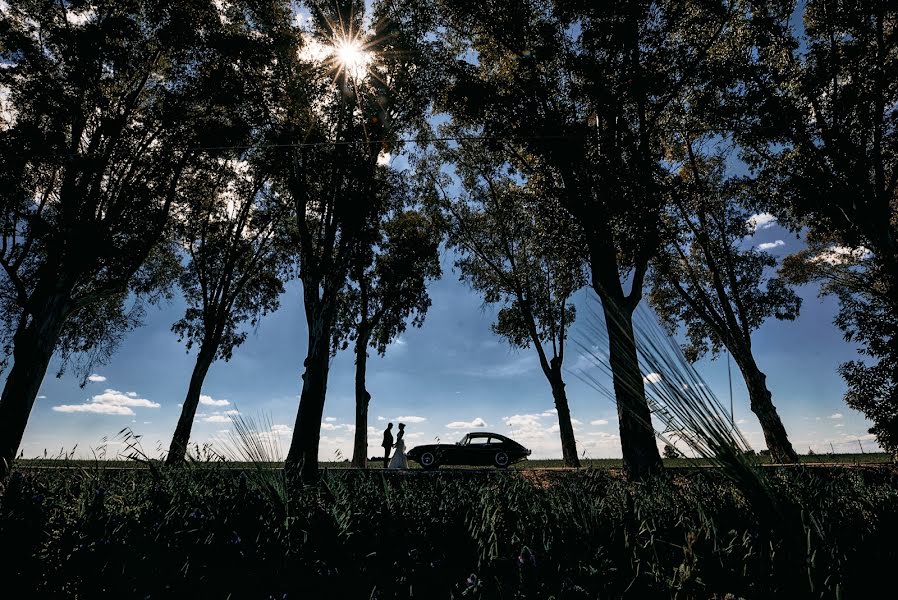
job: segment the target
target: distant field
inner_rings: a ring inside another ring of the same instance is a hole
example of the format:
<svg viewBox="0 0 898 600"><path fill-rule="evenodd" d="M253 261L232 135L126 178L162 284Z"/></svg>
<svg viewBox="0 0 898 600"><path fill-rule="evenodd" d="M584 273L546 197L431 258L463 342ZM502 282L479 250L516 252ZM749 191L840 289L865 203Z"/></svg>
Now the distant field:
<svg viewBox="0 0 898 600"><path fill-rule="evenodd" d="M15 462L21 468L114 468L118 469L129 468L147 468L146 463L132 460L107 460L103 461L87 460L39 459L21 459ZM891 456L886 453L849 453L845 454L826 454L804 455L799 457L803 464L832 464L849 465L872 464L886 464L891 462ZM565 468L562 459L542 459L540 460L527 460L512 466L512 470L553 469ZM604 469L622 468L622 459L608 458L606 459L587 459L581 461L581 468ZM664 465L668 467L697 467L710 466L711 462L703 459L664 459ZM348 461L341 462L320 462L321 468L332 469L342 469L351 468ZM249 463L230 462L222 464L237 468L254 466ZM371 461L368 469L381 469L381 463ZM223 463L193 463L198 466L215 466ZM442 469L464 469L480 467L442 467ZM762 464L769 464L769 457L759 457ZM282 463L270 463L271 468L279 468ZM418 470L419 465L410 462L410 468Z"/></svg>

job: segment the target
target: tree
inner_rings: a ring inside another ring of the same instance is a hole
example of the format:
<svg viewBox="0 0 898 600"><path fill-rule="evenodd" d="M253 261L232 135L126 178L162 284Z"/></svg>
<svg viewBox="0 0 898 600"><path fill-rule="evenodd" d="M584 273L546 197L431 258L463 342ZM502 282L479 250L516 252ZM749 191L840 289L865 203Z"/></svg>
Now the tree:
<svg viewBox="0 0 898 600"><path fill-rule="evenodd" d="M541 368L550 385L558 416L563 458L566 466L579 468L579 459L562 370L568 331L576 316L575 306L568 301L575 291L586 285L584 250L579 229L549 191L541 187L538 177L519 184L520 177L482 144L475 142L460 142L454 147L438 143L440 159L436 164L424 162L422 169L431 186L430 203L436 209L448 237L448 244L460 253L455 265L461 270L461 279L483 295L484 301L501 305L493 331L507 340L513 347L525 349L533 346ZM462 189L457 195L451 194L452 176L440 172L440 161L453 168ZM451 137L466 137L455 133Z"/></svg>
<svg viewBox="0 0 898 600"><path fill-rule="evenodd" d="M672 333L683 326L688 340L683 354L692 362L709 352L717 355L724 347L730 352L741 371L748 390L751 408L760 421L767 445L777 462L797 462L797 455L792 447L766 384L766 375L758 368L752 349L751 334L768 319L795 320L802 301L785 282L772 273L778 262L771 254L752 247L745 248L745 238L753 234L751 213L742 207L750 202L755 189L750 184L724 180L724 158L716 157L697 158L691 145L686 150L687 158L681 172L680 186L673 190L674 199L665 218L666 241L653 263L649 301Z"/></svg>
<svg viewBox="0 0 898 600"><path fill-rule="evenodd" d="M223 161L211 181L203 181L180 216L178 230L189 261L179 280L188 306L185 316L171 327L182 339L186 339L188 351L193 345L198 346L198 353L180 416L165 463L173 466L184 461L192 427L206 374L216 359L230 360L234 350L244 342L248 333L240 327L245 323L255 327L262 316L277 309L284 282L289 278L291 263L285 238L286 211L281 198L273 191L269 176L252 156L245 156L240 160Z"/></svg>
<svg viewBox="0 0 898 600"><path fill-rule="evenodd" d="M380 159L391 151L399 132L420 120L430 99L428 53L406 53L407 37L417 32L398 28L400 16L389 12L389 6L376 2L373 8L373 31L369 37L363 24L364 4L361 0L323 1L309 2L313 27L306 37L307 52L290 65L280 64L282 76L295 81L297 71L312 75L292 85L292 103L285 106L280 143L290 146L287 164L283 165L284 187L294 205L303 300L308 328L308 346L302 390L294 432L286 462L289 470L299 470L304 482L318 481L318 449L338 300L348 278L358 240L363 236L369 223L378 221L389 195L383 192L391 169ZM311 109L307 109L309 98L315 99Z"/></svg>
<svg viewBox="0 0 898 600"><path fill-rule="evenodd" d="M682 459L683 457L682 453L675 447L669 444L665 444L663 452L663 457L667 459Z"/></svg>
<svg viewBox="0 0 898 600"><path fill-rule="evenodd" d="M833 279L823 270L824 291L835 293L842 303L836 323L870 360L845 362L839 369L849 387L844 398L849 405L862 411L875 422L873 431L884 446L895 450L898 437L898 237L896 210L898 195L898 81L898 11L893 3L882 0L867 2L840 2L833 0L810 0L804 4L802 35L790 24L795 2L768 3L752 11L750 23L754 37L747 42L752 49L737 97L743 104L732 127L769 200L766 208L788 226L806 229L813 250L816 265L845 260L854 272L863 272L866 284L855 288L856 276Z"/></svg>
<svg viewBox="0 0 898 600"><path fill-rule="evenodd" d="M438 24L426 42L442 40L453 83L439 99L441 109L487 138L525 174L539 173L556 188L556 196L582 229L589 258L592 285L601 300L606 323L624 460L628 472L636 477L661 467L635 346L632 316L641 299L645 273L658 245L658 226L669 172L665 147L670 131L669 124L697 92L722 86L718 65L734 19L730 3L670 1L611 2L530 0L511 3L495 0L431 0Z"/></svg>
<svg viewBox="0 0 898 600"><path fill-rule="evenodd" d="M6 474L19 446L35 398L55 350L66 356L78 351L102 360L134 321L127 316L125 302L130 293L140 298L165 288L174 273L171 249L163 245L170 211L179 199L184 184L215 154L198 149L240 143L246 135L245 116L251 113L253 85L246 74L266 63L264 36L258 41L236 25L227 27L213 1L196 0L174 3L139 1L52 2L48 0L26 0L6 6L0 15L0 88L9 90L0 137L0 204L2 208L2 318L5 350L12 360L0 401L0 477ZM244 7L260 21L268 14ZM232 68L238 60L247 68L243 73ZM241 43L220 43L237 36Z"/></svg>
<svg viewBox="0 0 898 600"><path fill-rule="evenodd" d="M368 348L374 348L382 357L391 342L404 332L410 317L412 326L422 326L431 301L427 291L427 282L441 277L439 258L440 235L421 212L401 207L387 213L383 221L374 224L368 236L362 240L350 271L350 283L340 296L334 349L347 347L352 341L355 357L355 425L352 467L367 468L367 444L368 408L371 396L366 387Z"/></svg>

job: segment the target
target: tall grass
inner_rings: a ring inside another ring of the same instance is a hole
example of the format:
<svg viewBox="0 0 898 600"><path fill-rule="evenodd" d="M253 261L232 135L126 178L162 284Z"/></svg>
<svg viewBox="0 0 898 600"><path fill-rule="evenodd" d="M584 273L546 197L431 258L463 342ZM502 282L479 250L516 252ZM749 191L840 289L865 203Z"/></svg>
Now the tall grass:
<svg viewBox="0 0 898 600"><path fill-rule="evenodd" d="M274 428L270 415L262 414L255 417L240 412L231 416L233 430L229 432L228 437L221 442L225 459L250 466L242 472L254 486L265 493L275 505L283 510L285 517L289 514L290 486L285 470L281 468L272 468L272 465L283 465L283 458L279 434Z"/></svg>
<svg viewBox="0 0 898 600"><path fill-rule="evenodd" d="M770 484L746 438L731 420L722 404L695 368L685 357L679 345L661 326L651 311L643 305L634 312L632 319L635 343L641 371L638 375L644 383L645 396L650 408L653 422L646 423L663 443L674 445L675 440L687 445L693 456L714 465L742 491L758 515L770 521L782 518L783 513L777 500L770 490ZM597 316L601 309L598 298L590 295L593 305L586 322L586 333L574 340L582 355L596 368L592 371L582 371L576 375L607 399L616 403L615 395L594 372L596 371L608 378L612 377L610 362L597 348L607 348L609 344L606 324ZM610 318L627 319L626 315L609 311Z"/></svg>

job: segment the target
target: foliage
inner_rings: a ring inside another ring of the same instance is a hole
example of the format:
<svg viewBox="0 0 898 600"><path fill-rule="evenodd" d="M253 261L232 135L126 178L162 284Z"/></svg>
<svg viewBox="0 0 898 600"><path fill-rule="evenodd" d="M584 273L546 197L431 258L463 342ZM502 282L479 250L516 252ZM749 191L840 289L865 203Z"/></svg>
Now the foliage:
<svg viewBox="0 0 898 600"><path fill-rule="evenodd" d="M794 509L797 538L787 534L787 523L765 532L736 490L711 472L694 472L632 484L601 471L561 472L535 476L509 473L443 473L439 477L355 472L327 474L323 489L307 488L290 496L290 516L272 506L269 496L245 472L211 464L203 469L162 470L156 479L146 471L107 471L97 468L15 472L0 499L0 539L6 553L5 571L37 596L80 597L111 593L126 596L304 597L311 593L340 597L396 598L414 596L493 598L675 597L680 598L805 596L836 598L848 590L860 596L876 595L897 555L891 540L898 534L896 479L892 470L781 471L774 479L774 493Z"/></svg>
<svg viewBox="0 0 898 600"><path fill-rule="evenodd" d="M460 253L456 262L461 278L483 295L484 301L501 305L493 331L518 348L537 346L545 371L550 367L544 347L550 347L553 359L563 360L567 331L576 318L575 307L568 302L571 295L586 284L585 261L586 250L579 229L553 195L554 190L541 187L539 178L527 179L481 142L460 141L455 145L436 143L436 156L420 165L429 204L448 236L448 244ZM456 195L452 191L455 181L449 173L441 172L442 164L453 170L461 189ZM444 128L440 137L464 137L465 132Z"/></svg>
<svg viewBox="0 0 898 600"><path fill-rule="evenodd" d="M128 291L150 298L173 281L172 259L146 260L151 253L171 252L172 248L160 244L181 185L202 155L195 148L228 144L245 133L241 110L233 110L252 94L251 78L229 74L229 62L244 61L249 72L258 53L255 43L237 26L225 27L213 2L196 0L180 3L116 2L57 2L30 0L7 5L0 17L0 50L4 67L0 72L4 120L0 130L0 201L3 213L3 278L2 312L5 349L9 353L15 332L40 311L44 298L58 292L64 297L64 333L47 342L67 355L94 351L93 358L105 358L124 330L134 326L141 311L127 310Z"/></svg>
<svg viewBox="0 0 898 600"><path fill-rule="evenodd" d="M171 327L186 343L188 350L195 344L201 347L211 347L213 356L229 361L234 349L246 339L247 332L239 330L245 321L254 328L262 316L277 309L284 282L290 279L291 256L288 252L287 207L271 186L270 177L254 157L244 156L242 160L225 160L194 190L190 200L179 213L176 226L177 234L188 256L188 262L179 279L187 306L185 316Z"/></svg>
<svg viewBox="0 0 898 600"><path fill-rule="evenodd" d="M673 459L682 458L681 452L674 446L670 444L665 444L663 451L663 457L666 459Z"/></svg>
<svg viewBox="0 0 898 600"><path fill-rule="evenodd" d="M819 295L834 295L839 300L839 311L835 321L844 334L846 341L858 344L858 351L868 359L849 361L840 365L839 372L849 386L844 399L849 406L864 413L874 423L870 430L882 448L894 454L898 449L898 403L894 399L898 393L898 381L895 377L892 359L892 340L898 340L898 325L893 318L892 305L888 300L875 266L870 264L871 256L865 248L851 249L833 246L832 242L810 238L807 248L786 258L781 269L784 277L798 284L819 282Z"/></svg>
<svg viewBox="0 0 898 600"><path fill-rule="evenodd" d="M809 240L823 267L822 279L831 282L823 289L836 293L841 305L836 323L867 358L843 364L840 370L849 388L844 399L874 421L874 430L883 447L898 448L898 409L896 399L898 352L898 222L895 211L898 188L898 78L898 13L894 4L883 0L868 2L839 2L831 0L809 0L803 8L804 28L794 27L790 20L794 2L771 2L751 14L752 40L742 88L736 92L741 105L735 124L735 137L765 190L767 209L789 226L807 228ZM854 275L832 279L820 260L849 262ZM866 279L865 286L853 286L858 276Z"/></svg>
<svg viewBox="0 0 898 600"><path fill-rule="evenodd" d="M412 326L421 328L431 301L426 286L428 281L438 279L442 274L439 262L439 234L423 214L415 209L400 208L387 214L382 222L378 222L358 248L359 256L351 267L348 285L341 293L339 314L334 339L334 349L347 347L349 342L362 336L381 356L385 353L388 345L405 331L410 317Z"/></svg>
<svg viewBox="0 0 898 600"><path fill-rule="evenodd" d="M683 326L689 343L683 348L687 359L694 362L710 351L715 355L728 346L733 353L751 353L751 333L768 319L793 320L798 316L801 300L788 284L773 272L779 261L772 255L749 245L748 239L754 232L750 220L751 213L744 206L749 205L754 191L750 183L737 180L728 181L723 178L723 160L712 159L705 164L685 166L677 189L671 191L675 198L664 219L665 243L653 263L649 302L672 334Z"/></svg>

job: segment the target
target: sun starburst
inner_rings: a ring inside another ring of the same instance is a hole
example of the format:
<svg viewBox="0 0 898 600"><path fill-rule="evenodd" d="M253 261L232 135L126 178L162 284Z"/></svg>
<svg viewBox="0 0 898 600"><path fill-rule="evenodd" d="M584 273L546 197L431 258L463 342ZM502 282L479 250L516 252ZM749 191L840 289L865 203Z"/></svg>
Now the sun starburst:
<svg viewBox="0 0 898 600"><path fill-rule="evenodd" d="M364 79L368 74L368 68L372 60L372 54L365 49L364 45L360 39L349 37L335 39L332 44L330 53L331 59L338 70L354 80Z"/></svg>

